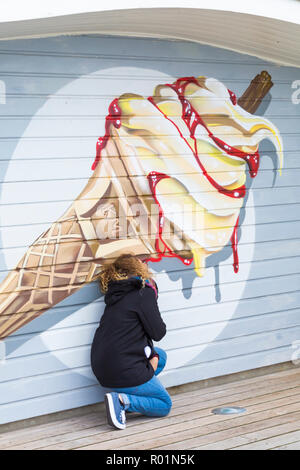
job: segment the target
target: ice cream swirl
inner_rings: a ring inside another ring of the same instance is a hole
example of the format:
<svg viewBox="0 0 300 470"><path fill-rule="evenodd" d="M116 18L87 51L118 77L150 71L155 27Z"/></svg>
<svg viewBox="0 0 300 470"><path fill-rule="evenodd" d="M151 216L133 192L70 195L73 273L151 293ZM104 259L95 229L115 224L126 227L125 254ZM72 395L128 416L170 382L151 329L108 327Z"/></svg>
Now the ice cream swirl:
<svg viewBox="0 0 300 470"><path fill-rule="evenodd" d="M129 176L142 198L152 195L159 208L159 217L157 231L157 255L151 258L154 262L165 256L177 256L189 265L194 258L195 268L198 275L203 275L206 256L220 250L231 240L234 258L234 270L238 272L237 239L237 231L240 211L246 192L245 181L248 168L252 178L256 176L259 168L258 144L267 137L275 146L278 157L280 174L283 163L283 158L281 137L276 127L267 119L250 114L238 105L235 94L216 79L203 77L184 77L171 84L157 85L151 98L133 94L124 94L112 102L109 115L106 119L106 134L97 142L97 156L92 169L95 169L103 153L109 139L118 139L124 151L120 155ZM171 241L169 228L166 232L167 223L176 233L182 231L182 247L178 241L178 237ZM189 250L193 257L182 256L181 252Z"/></svg>

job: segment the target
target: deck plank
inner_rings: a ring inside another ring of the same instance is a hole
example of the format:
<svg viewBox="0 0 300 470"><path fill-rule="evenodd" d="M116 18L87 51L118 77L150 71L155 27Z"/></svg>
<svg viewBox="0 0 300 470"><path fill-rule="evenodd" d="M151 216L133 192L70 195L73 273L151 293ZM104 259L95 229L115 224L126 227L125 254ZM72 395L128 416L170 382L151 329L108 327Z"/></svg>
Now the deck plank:
<svg viewBox="0 0 300 470"><path fill-rule="evenodd" d="M190 437L186 440L165 445L161 445L152 448L163 450L185 450L197 448L202 445L212 443L216 443L217 441L234 437L243 437L243 434L250 432L256 432L257 430L264 429L272 425L279 425L285 422L295 421L299 422L299 412L295 416L295 409L299 410L299 407L297 403L297 407L289 407L290 414L284 412L279 417L271 418L275 413L269 412L263 415L263 419L259 421L249 420L249 422L236 427L229 427L226 429L220 431L212 432L212 429L208 430L211 432L202 433L200 432L194 437Z"/></svg>
<svg viewBox="0 0 300 470"><path fill-rule="evenodd" d="M283 422L280 416L277 421L267 420L266 423L266 428L260 431L256 430L254 432L246 433L242 435L220 441L213 442L213 443L193 448L193 450L225 450L232 449L236 447L241 446L248 444L254 443L263 439L280 435L299 430L299 415L295 417L295 420L287 422L286 424L279 424Z"/></svg>
<svg viewBox="0 0 300 470"><path fill-rule="evenodd" d="M272 450L300 450L300 441L290 444L273 448Z"/></svg>
<svg viewBox="0 0 300 470"><path fill-rule="evenodd" d="M260 421L264 416L271 417L286 413L300 410L300 394L295 398L289 397L274 401L268 401L248 408L247 414L241 415L219 416L210 414L196 419L189 419L179 423L170 424L170 418L165 419L165 425L160 424L155 430L148 430L143 427L137 434L125 436L124 432L121 437L115 436L114 440L95 443L83 448L87 450L98 449L135 449L140 450L144 449L163 448L162 445L175 445L175 448L182 449L190 448L187 440L195 437L217 432L224 429L229 432L236 425Z"/></svg>
<svg viewBox="0 0 300 470"><path fill-rule="evenodd" d="M102 449L125 450L161 449L178 450L191 449L195 450L224 449L240 450L257 449L300 449L300 368L285 371L191 391L179 392L172 396L173 405L171 413L165 418L148 418L135 413L127 415L127 428L123 431L113 430L107 423L104 409L81 416L62 419L49 423L0 434L0 450L63 450L67 449L90 450ZM210 412L215 407L228 405L243 406L247 408L247 412L241 415L215 415Z"/></svg>
<svg viewBox="0 0 300 470"><path fill-rule="evenodd" d="M202 444L212 442L218 439L223 439L226 437L242 435L244 433L249 432L266 427L266 420L278 414L273 410L269 410L264 413L255 414L255 416L246 416L239 422L240 426L233 426L237 423L222 423L222 426L216 425L202 426L200 422L196 428L191 428L187 430L180 431L177 435L171 434L158 436L154 439L150 439L137 442L130 444L130 443L120 446L117 442L114 447L119 450L130 449L142 450L145 449L176 450L186 450ZM292 413L299 409L299 401L295 406L289 405L279 413L288 415L288 411ZM299 413L296 418L299 420ZM92 446L96 449L98 446ZM265 418L262 420L259 418Z"/></svg>
<svg viewBox="0 0 300 470"><path fill-rule="evenodd" d="M188 422L189 423L197 417L207 417L206 421L211 422L234 419L234 416L217 416L211 414L211 408L210 404L213 406L223 405L227 403L231 403L231 397L227 397L219 401L213 400L207 401L202 405L197 402L189 405L177 402L168 418L158 420L140 417L136 416L136 422L137 426L130 428L131 421L129 422L127 430L122 432L122 436L129 434L134 435L135 433L139 434L148 430L160 428L165 421L167 427L173 424ZM272 400L289 397L291 402L293 396L298 395L297 401L300 396L300 389L299 386L292 389L288 392L285 390L270 394L266 394L266 390L261 391L261 396L257 388L256 392L257 396L252 396L253 392L245 392L240 398L245 398L248 400L241 400L236 403L241 406L262 403L268 403ZM88 443L92 444L96 441L106 442L111 435L115 443L116 435L114 430L109 435L106 429L102 429L104 430L100 433L93 430L84 431L86 436L90 435L94 435L95 437L88 438L81 441L72 442L70 436L62 436L61 442L66 440L71 442L59 445L59 448L67 449L74 448L73 446L83 445ZM37 442L36 448L41 448L43 444L48 446L55 444L57 449L58 440L56 438L54 443L48 440L48 444ZM27 448L27 446L19 446L16 450ZM77 433L77 438L80 436ZM83 434L81 437L84 438Z"/></svg>
<svg viewBox="0 0 300 470"><path fill-rule="evenodd" d="M240 400L237 403L242 406L246 404L249 405L260 402L268 402L272 398L283 398L287 396L292 396L300 392L300 385L286 390L284 384L277 384L273 386L259 388L258 386L255 390L249 390L240 394L228 395L215 399L207 400L202 404L196 401L190 405L190 398L185 398L181 401L179 400L175 402L172 412L170 416L176 416L180 415L179 420L183 421L190 420L198 416L203 416L210 415L212 420L216 420L217 418L211 415L211 406L215 406L229 404L238 396ZM74 429L72 429L72 434L57 432L53 439L48 433L43 440L39 434L35 443L31 438L27 444L10 444L10 448L15 450L28 449L28 448L35 449L47 445L49 446L61 442L71 440ZM101 431L97 425L96 428L85 426L82 431L82 435L80 437L80 430L75 430L74 439L95 434L99 440L105 440L105 436L101 435L111 429L105 425ZM155 428L161 426L161 420L157 421L152 419L149 425L149 418L138 416L135 422L140 425L147 423L148 427ZM70 448L68 443L62 448ZM271 395L270 392L280 389ZM102 422L106 421L102 415ZM234 417L224 417L227 419ZM129 420L129 425L132 423ZM202 409L202 413L199 413ZM221 417L219 419L225 419Z"/></svg>
<svg viewBox="0 0 300 470"><path fill-rule="evenodd" d="M219 385L194 391L177 394L172 397L174 405L178 400L182 402L184 398L191 398L198 395L199 399L218 395L221 396L226 396L229 390L229 394L235 391L238 393L244 390L248 390L251 385L256 389L262 382L265 386L271 384L276 387L276 384L280 382L283 383L283 379L286 384L290 381L296 385L295 379L299 378L300 374L298 370L288 370L266 376L248 379L224 385ZM41 438L53 435L55 435L55 430L58 426L60 431L64 433L64 429L69 429L73 430L83 425L85 421L90 421L94 417L100 425L98 413L90 413L85 416L71 418L67 418L46 424L38 425L27 428L25 433L23 429L7 432L0 435L0 446L5 445L10 440L17 444L29 442L31 438L34 440L35 435Z"/></svg>
<svg viewBox="0 0 300 470"><path fill-rule="evenodd" d="M253 444L248 444L236 447L232 450L267 450L272 449L276 447L288 444L292 444L300 441L300 430L298 429L297 431L291 432L281 435L267 439L260 440L260 441Z"/></svg>

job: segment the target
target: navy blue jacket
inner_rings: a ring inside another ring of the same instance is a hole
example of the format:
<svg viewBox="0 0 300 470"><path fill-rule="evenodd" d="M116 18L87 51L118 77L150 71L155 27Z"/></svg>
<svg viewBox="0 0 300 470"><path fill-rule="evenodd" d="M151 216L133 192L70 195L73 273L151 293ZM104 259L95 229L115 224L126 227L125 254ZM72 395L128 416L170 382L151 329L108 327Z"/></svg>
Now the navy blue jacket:
<svg viewBox="0 0 300 470"><path fill-rule="evenodd" d="M142 287L142 280L135 278L110 282L105 298L106 306L93 340L91 351L91 364L93 372L102 386L109 388L118 388L138 386L150 380L154 376L154 371L145 353L145 347L149 345L152 351L151 357L154 352L152 340L159 341L166 335L166 326L161 317L158 307L154 289L148 286Z"/></svg>

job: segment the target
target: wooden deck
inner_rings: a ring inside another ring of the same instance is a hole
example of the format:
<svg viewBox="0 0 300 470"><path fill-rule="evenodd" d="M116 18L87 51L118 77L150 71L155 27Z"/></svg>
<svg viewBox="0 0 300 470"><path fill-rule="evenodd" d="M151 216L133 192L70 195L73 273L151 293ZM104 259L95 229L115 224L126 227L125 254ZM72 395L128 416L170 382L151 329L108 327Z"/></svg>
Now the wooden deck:
<svg viewBox="0 0 300 470"><path fill-rule="evenodd" d="M106 424L105 412L90 413L80 417L69 418L20 430L0 434L0 449L5 450L24 449L31 450L35 449L64 450L70 449L87 450L110 449L115 450L168 449L185 450L189 449L210 450L221 450L228 449L247 450L287 449L300 450L300 368L277 373L189 392L179 393L172 396L173 407L169 417L152 419L136 414L127 414L127 427L124 431L114 430ZM213 408L228 405L247 407L247 412L240 415L215 415L210 412Z"/></svg>

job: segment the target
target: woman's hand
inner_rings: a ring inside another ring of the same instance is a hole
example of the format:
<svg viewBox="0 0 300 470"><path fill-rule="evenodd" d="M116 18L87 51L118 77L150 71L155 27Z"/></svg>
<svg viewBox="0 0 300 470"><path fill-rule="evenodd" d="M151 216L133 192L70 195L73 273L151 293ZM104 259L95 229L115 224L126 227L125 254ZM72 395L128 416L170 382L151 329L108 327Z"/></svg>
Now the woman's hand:
<svg viewBox="0 0 300 470"><path fill-rule="evenodd" d="M149 360L150 363L154 370L154 373L157 369L158 363L158 358L159 357L155 356L153 358Z"/></svg>

